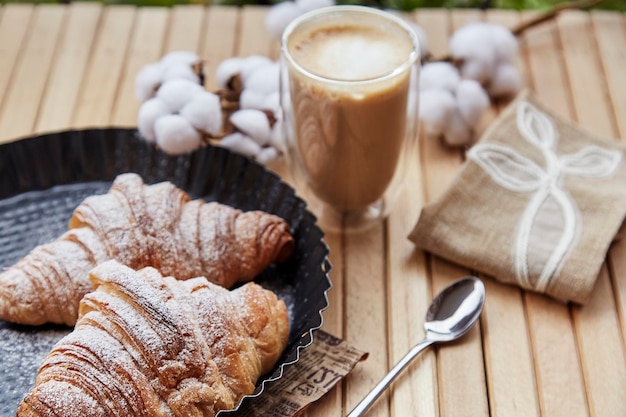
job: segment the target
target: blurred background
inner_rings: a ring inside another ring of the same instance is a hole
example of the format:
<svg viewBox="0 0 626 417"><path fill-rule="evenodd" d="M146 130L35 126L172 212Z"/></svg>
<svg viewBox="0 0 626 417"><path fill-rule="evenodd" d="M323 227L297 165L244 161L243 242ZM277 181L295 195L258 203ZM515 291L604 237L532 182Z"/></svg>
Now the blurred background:
<svg viewBox="0 0 626 417"><path fill-rule="evenodd" d="M568 2L563 0L338 0L337 4L357 4L408 11L420 8L442 7L447 8L477 8L488 9L495 8L525 10L534 9L547 9L557 4ZM180 4L208 4L231 5L235 6L253 4L270 5L280 1L276 0L77 0L80 1L97 1L107 4L132 4L142 6L170 6ZM602 9L626 11L626 0L605 0L602 4L594 8ZM0 4L9 3L69 3L76 0L0 0Z"/></svg>

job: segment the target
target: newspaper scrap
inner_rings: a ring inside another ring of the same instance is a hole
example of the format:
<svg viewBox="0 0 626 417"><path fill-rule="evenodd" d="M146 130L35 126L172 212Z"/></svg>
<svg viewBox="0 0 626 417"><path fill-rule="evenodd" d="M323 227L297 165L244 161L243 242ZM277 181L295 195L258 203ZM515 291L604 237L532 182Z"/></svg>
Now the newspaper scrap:
<svg viewBox="0 0 626 417"><path fill-rule="evenodd" d="M253 401L244 402L235 415L253 417L294 417L303 412L305 408L328 392L353 369L357 363L366 359L368 354L353 347L344 341L323 331L319 330L315 333L314 343L300 352L300 358L296 364L286 368L282 377L266 386L265 392Z"/></svg>

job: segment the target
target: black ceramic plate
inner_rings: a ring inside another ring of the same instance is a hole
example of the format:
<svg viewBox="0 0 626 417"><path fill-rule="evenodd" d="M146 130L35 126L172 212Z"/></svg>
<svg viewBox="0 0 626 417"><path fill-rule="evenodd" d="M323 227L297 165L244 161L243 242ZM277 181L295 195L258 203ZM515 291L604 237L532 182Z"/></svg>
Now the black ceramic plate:
<svg viewBox="0 0 626 417"><path fill-rule="evenodd" d="M312 342L314 331L322 325L322 312L329 304L325 293L330 288L328 250L314 216L306 209L306 205L279 177L252 161L223 149L210 146L184 156L170 157L137 138L133 129L105 129L64 132L30 138L0 146L0 268L12 265L37 245L51 241L65 231L73 210L86 196L107 191L113 179L120 173L135 172L141 175L147 184L168 180L189 193L191 197L220 202L245 210L259 209L278 215L287 220L296 240L295 255L288 263L272 266L255 279L258 283L276 292L287 304L290 315L291 329L287 348L272 372L260 380L253 395L244 398L239 408L250 407L268 384L282 376L283 368L298 361L300 350ZM72 329L58 326L26 327L0 321L0 416L13 416L22 398L33 385L38 368L53 345ZM235 410L219 414L242 415Z"/></svg>

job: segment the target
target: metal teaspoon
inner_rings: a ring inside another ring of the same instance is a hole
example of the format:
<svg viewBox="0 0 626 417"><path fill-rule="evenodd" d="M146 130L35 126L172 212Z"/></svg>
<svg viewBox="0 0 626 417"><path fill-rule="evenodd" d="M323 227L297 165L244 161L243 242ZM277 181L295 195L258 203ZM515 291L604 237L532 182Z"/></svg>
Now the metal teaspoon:
<svg viewBox="0 0 626 417"><path fill-rule="evenodd" d="M383 392L387 387L414 358L427 347L438 342L449 342L457 339L469 331L479 317L483 307L485 298L485 289L483 284L477 277L466 277L452 284L439 293L432 302L427 312L424 325L426 332L425 338L416 345L405 355L355 408L346 417L361 417Z"/></svg>

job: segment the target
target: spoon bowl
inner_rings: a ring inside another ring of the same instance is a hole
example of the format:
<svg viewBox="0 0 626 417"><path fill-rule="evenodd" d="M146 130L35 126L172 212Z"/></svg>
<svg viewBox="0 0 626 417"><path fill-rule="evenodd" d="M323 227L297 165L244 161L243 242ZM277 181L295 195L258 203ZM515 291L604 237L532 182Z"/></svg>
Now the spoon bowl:
<svg viewBox="0 0 626 417"><path fill-rule="evenodd" d="M424 326L426 333L425 338L411 349L346 417L355 417L362 416L395 378L417 355L427 347L438 342L448 342L458 339L470 330L481 314L485 299L485 287L481 280L475 277L466 277L450 285L434 298L426 314Z"/></svg>
<svg viewBox="0 0 626 417"><path fill-rule="evenodd" d="M424 326L427 333L426 337L439 342L452 341L462 336L470 330L481 313L485 298L484 284L477 277L466 277L445 288L432 302L427 312Z"/></svg>

